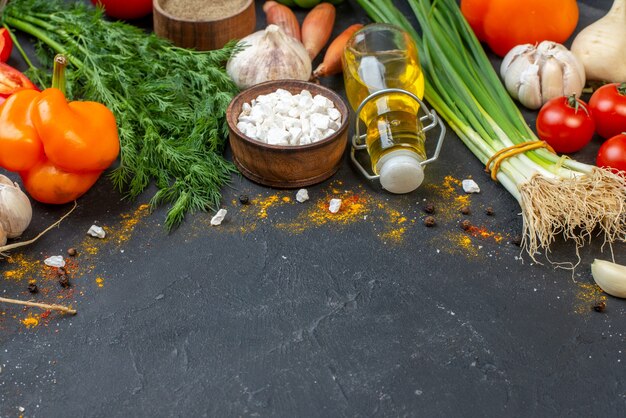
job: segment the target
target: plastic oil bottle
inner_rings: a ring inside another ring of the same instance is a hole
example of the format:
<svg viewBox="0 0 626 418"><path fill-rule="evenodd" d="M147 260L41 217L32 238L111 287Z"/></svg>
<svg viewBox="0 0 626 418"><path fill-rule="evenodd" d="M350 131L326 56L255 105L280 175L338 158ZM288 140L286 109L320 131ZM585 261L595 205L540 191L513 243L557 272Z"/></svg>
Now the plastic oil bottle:
<svg viewBox="0 0 626 418"><path fill-rule="evenodd" d="M411 96L396 92L389 92L371 100L365 104L359 116L366 126L366 142L373 172L379 175L382 187L393 193L407 193L416 189L423 182L424 174L420 162L426 159L424 143L425 136L417 116L420 105ZM343 65L346 94L351 105L355 110L371 93L390 88L399 88L410 92L422 99L424 91L424 80L418 58L417 47L408 34L395 26L386 24L371 24L358 31L349 41L344 51Z"/></svg>

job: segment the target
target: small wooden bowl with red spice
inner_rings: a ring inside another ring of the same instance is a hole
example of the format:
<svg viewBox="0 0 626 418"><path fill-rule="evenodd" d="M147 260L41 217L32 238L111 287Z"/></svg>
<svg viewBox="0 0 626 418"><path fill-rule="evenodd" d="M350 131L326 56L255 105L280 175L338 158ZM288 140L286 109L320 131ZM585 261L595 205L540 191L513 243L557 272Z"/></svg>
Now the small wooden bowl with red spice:
<svg viewBox="0 0 626 418"><path fill-rule="evenodd" d="M329 178L339 169L347 143L349 112L347 105L337 93L323 86L310 82L295 80L276 80L259 84L243 91L231 101L226 113L229 130L229 141L235 165L245 177L259 184L277 188L299 188L319 183ZM272 93L279 89L284 89L295 95L306 89L314 96L319 94L332 101L335 107L341 113L341 124L335 133L319 141L304 145L273 145L248 137L237 128L238 119L244 103L249 103L258 96Z"/></svg>
<svg viewBox="0 0 626 418"><path fill-rule="evenodd" d="M221 49L229 40L240 39L252 33L256 25L255 0L198 0L194 1L184 0L153 0L153 27L156 35L170 40L177 46L199 50L208 50Z"/></svg>

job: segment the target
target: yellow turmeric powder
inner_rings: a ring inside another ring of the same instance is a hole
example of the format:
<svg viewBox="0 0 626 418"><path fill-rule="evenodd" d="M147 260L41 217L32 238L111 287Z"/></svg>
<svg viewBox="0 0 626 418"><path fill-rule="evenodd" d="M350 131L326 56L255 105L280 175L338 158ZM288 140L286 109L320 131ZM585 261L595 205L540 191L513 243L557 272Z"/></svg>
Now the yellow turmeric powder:
<svg viewBox="0 0 626 418"><path fill-rule="evenodd" d="M34 315L30 312L27 317L20 321L27 328L33 328L39 325L39 315Z"/></svg>

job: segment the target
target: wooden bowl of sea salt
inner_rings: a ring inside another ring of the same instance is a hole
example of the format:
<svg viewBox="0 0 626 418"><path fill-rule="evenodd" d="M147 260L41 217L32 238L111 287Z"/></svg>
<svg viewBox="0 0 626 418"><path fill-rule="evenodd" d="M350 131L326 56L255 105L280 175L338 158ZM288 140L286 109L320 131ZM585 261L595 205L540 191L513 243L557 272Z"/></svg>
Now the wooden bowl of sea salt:
<svg viewBox="0 0 626 418"><path fill-rule="evenodd" d="M221 49L229 40L240 39L252 33L256 25L256 16L254 0L153 0L153 24L155 35L171 40L177 46L199 50L208 50Z"/></svg>
<svg viewBox="0 0 626 418"><path fill-rule="evenodd" d="M245 177L259 184L279 188L297 188L319 183L329 178L339 169L347 143L349 109L342 98L335 92L321 85L299 80L276 80L259 84L243 91L232 100L227 110L227 120L229 128L229 141L235 165Z"/></svg>

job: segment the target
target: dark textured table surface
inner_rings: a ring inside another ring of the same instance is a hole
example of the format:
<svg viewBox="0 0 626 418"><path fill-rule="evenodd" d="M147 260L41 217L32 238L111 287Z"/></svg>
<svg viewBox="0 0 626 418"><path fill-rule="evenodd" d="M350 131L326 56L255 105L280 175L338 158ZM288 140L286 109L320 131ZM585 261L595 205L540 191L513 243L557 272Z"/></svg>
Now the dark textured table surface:
<svg viewBox="0 0 626 418"><path fill-rule="evenodd" d="M499 185L490 181L473 155L450 132L439 162L428 167L425 185L409 195L394 196L363 180L345 157L340 171L330 180L308 189L312 200L300 205L294 201L295 191L270 190L234 175L232 185L222 191L228 215L221 227L209 227L210 214L189 215L182 227L167 235L162 225L165 207L149 215L144 206L154 189L135 201L125 201L104 177L80 202L75 214L36 244L15 252L0 264L0 296L28 299L27 280L36 279L42 292L35 299L74 305L80 312L73 317L0 304L0 417L229 416L586 416L626 416L626 303L604 295L594 287L588 264L595 258L611 259L597 241L581 249L581 265L573 272L534 263L509 242L522 231L517 202ZM49 255L62 254L71 246L80 251L69 267L74 287L66 291L46 273L41 261ZM41 229L68 209L36 204L31 232ZM353 2L339 6L336 33L354 22L369 21ZM579 28L600 16L610 1L579 1L582 17ZM473 212L468 217L483 233L467 234L459 228L458 204L468 204ZM331 197L343 197L345 206L341 217L329 217L324 208ZM551 256L556 260L574 260L573 246L557 242ZM464 195L457 181L471 177L483 188L480 194ZM423 225L425 201L435 204L437 227L427 228ZM105 227L110 234L101 242L84 235L93 222ZM591 162L600 142L598 138L577 158ZM616 261L626 264L624 245L615 246ZM323 83L342 92L340 76ZM249 195L252 204L243 207L238 201L239 194ZM605 312L595 312L591 307L604 300ZM16 53L9 63L22 65ZM259 12L258 25L263 26L265 17ZM529 123L534 124L534 113L526 114ZM495 216L484 214L491 205Z"/></svg>

